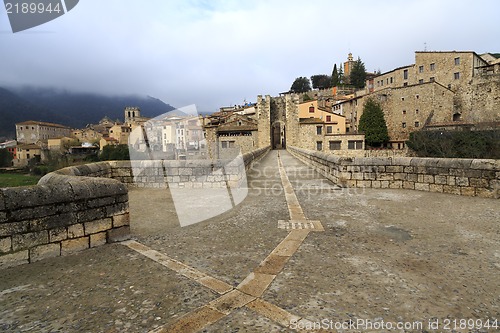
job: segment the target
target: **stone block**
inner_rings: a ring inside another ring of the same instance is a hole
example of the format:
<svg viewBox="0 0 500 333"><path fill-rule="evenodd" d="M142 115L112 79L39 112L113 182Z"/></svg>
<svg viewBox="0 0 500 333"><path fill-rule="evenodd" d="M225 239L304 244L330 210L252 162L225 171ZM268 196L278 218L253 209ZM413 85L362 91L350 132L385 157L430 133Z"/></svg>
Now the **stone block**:
<svg viewBox="0 0 500 333"><path fill-rule="evenodd" d="M65 240L68 238L68 235L66 227L61 227L55 229L49 230L49 242L52 243L60 241Z"/></svg>
<svg viewBox="0 0 500 333"><path fill-rule="evenodd" d="M113 224L112 222L113 228L114 228L130 225L130 218L129 213L124 213L126 214L117 215L113 216Z"/></svg>
<svg viewBox="0 0 500 333"><path fill-rule="evenodd" d="M90 208L94 208L112 205L113 204L115 203L115 198L113 197L105 197L103 198L99 198L87 201L87 206Z"/></svg>
<svg viewBox="0 0 500 333"><path fill-rule="evenodd" d="M21 251L14 253L0 256L0 267L3 268L13 267L16 266L29 263L29 251L27 250L23 250L25 251Z"/></svg>
<svg viewBox="0 0 500 333"><path fill-rule="evenodd" d="M415 190L424 191L428 191L430 190L430 186L429 184L421 183L415 183Z"/></svg>
<svg viewBox="0 0 500 333"><path fill-rule="evenodd" d="M424 175L423 179L423 183L432 184L434 183L434 176L432 175Z"/></svg>
<svg viewBox="0 0 500 333"><path fill-rule="evenodd" d="M352 179L355 180L363 180L363 173L352 173Z"/></svg>
<svg viewBox="0 0 500 333"><path fill-rule="evenodd" d="M392 165L390 166L386 166L386 172L389 173L402 173L404 169L403 170L403 166L396 165Z"/></svg>
<svg viewBox="0 0 500 333"><path fill-rule="evenodd" d="M448 181L447 176L441 175L437 175L435 176L434 177L434 183L438 185L444 185L448 184Z"/></svg>
<svg viewBox="0 0 500 333"><path fill-rule="evenodd" d="M500 194L498 189L477 188L476 188L476 195L483 198L487 198L496 199L500 198Z"/></svg>
<svg viewBox="0 0 500 333"><path fill-rule="evenodd" d="M407 174L405 173L395 173L394 176L394 180L406 180L407 178Z"/></svg>
<svg viewBox="0 0 500 333"><path fill-rule="evenodd" d="M403 186L403 182L400 180L397 180L393 181L389 181L389 188L394 189L401 189Z"/></svg>
<svg viewBox="0 0 500 333"><path fill-rule="evenodd" d="M460 188L456 186L444 185L443 188L443 192L446 193L451 194L455 194L460 195Z"/></svg>
<svg viewBox="0 0 500 333"><path fill-rule="evenodd" d="M107 231L107 239L108 243L119 242L130 239L130 226L122 226L124 227L116 228Z"/></svg>
<svg viewBox="0 0 500 333"><path fill-rule="evenodd" d="M406 189L410 189L414 190L415 188L415 182L411 181L403 181L403 188Z"/></svg>
<svg viewBox="0 0 500 333"><path fill-rule="evenodd" d="M0 253L7 253L11 251L12 243L12 241L10 237L5 237L7 238L0 238Z"/></svg>
<svg viewBox="0 0 500 333"><path fill-rule="evenodd" d="M415 171L415 167L404 167L403 172L410 173L414 173Z"/></svg>
<svg viewBox="0 0 500 333"><path fill-rule="evenodd" d="M460 194L464 196L475 196L476 194L475 188L473 187L460 187Z"/></svg>
<svg viewBox="0 0 500 333"><path fill-rule="evenodd" d="M24 221L20 221L22 222L4 223L0 224L0 237L9 236L16 234L24 233L28 231L29 223L30 222Z"/></svg>
<svg viewBox="0 0 500 333"><path fill-rule="evenodd" d="M500 170L500 160L486 159L474 159L471 163L470 169L490 170Z"/></svg>
<svg viewBox="0 0 500 333"><path fill-rule="evenodd" d="M62 213L64 214L53 215L38 219L30 221L30 231L40 231L45 230L54 229L67 226L76 223L76 215L72 213Z"/></svg>
<svg viewBox="0 0 500 333"><path fill-rule="evenodd" d="M470 178L469 181L470 186L472 187L481 188L485 188L489 187L489 182L487 179L477 178Z"/></svg>
<svg viewBox="0 0 500 333"><path fill-rule="evenodd" d="M76 224L68 227L68 238L76 238L83 237L84 235L84 225L82 224Z"/></svg>
<svg viewBox="0 0 500 333"><path fill-rule="evenodd" d="M66 240L61 242L61 255L64 255L73 253L81 251L89 248L89 237L87 236L88 237L83 237L79 238Z"/></svg>
<svg viewBox="0 0 500 333"><path fill-rule="evenodd" d="M367 172L363 174L364 180L372 180L372 181L377 179L377 174L374 172Z"/></svg>
<svg viewBox="0 0 500 333"><path fill-rule="evenodd" d="M381 188L384 189L388 189L389 187L389 181L382 181L380 182L381 184Z"/></svg>
<svg viewBox="0 0 500 333"><path fill-rule="evenodd" d="M384 181L390 181L394 180L394 178L393 174L387 173L380 173L378 174L377 175L377 180Z"/></svg>
<svg viewBox="0 0 500 333"><path fill-rule="evenodd" d="M361 188L371 188L372 186L372 182L368 180L360 180L362 181L357 181L356 186L356 187Z"/></svg>
<svg viewBox="0 0 500 333"><path fill-rule="evenodd" d="M4 223L8 221L7 214L6 212L1 212L0 210L0 223Z"/></svg>
<svg viewBox="0 0 500 333"><path fill-rule="evenodd" d="M53 257L56 257L61 255L61 247L60 243L56 243L54 244L50 244L38 246L29 250L29 252L30 262L34 262Z"/></svg>
<svg viewBox="0 0 500 333"><path fill-rule="evenodd" d="M454 176L447 176L447 185L452 186L456 186L456 177Z"/></svg>
<svg viewBox="0 0 500 333"><path fill-rule="evenodd" d="M456 180L456 185L458 186L465 187L469 186L469 178L465 177L457 177Z"/></svg>
<svg viewBox="0 0 500 333"><path fill-rule="evenodd" d="M372 188L381 188L381 183L382 182L376 180L372 181Z"/></svg>
<svg viewBox="0 0 500 333"><path fill-rule="evenodd" d="M85 236L86 235L88 235L106 231L112 228L112 220L111 218L107 218L105 219L97 220L84 223Z"/></svg>
<svg viewBox="0 0 500 333"><path fill-rule="evenodd" d="M492 179L499 178L498 173L494 171L488 170L482 170L481 172L481 176L475 178L479 178Z"/></svg>
<svg viewBox="0 0 500 333"><path fill-rule="evenodd" d="M407 180L411 182L417 182L418 180L418 174L414 173L411 173L407 174Z"/></svg>
<svg viewBox="0 0 500 333"><path fill-rule="evenodd" d="M430 189L429 187L430 192L444 193L443 192L443 185L430 184Z"/></svg>
<svg viewBox="0 0 500 333"><path fill-rule="evenodd" d="M40 185L28 187L21 187L7 188L3 189L3 197L5 201L5 208L9 210L15 210L23 208L35 207L65 202L71 202L73 199L71 187L68 183L61 183L56 186L52 185Z"/></svg>
<svg viewBox="0 0 500 333"><path fill-rule="evenodd" d="M47 244L49 241L49 236L48 231L44 230L44 231L31 232L26 234L14 235L12 237L12 250L17 251L31 248L38 245Z"/></svg>
<svg viewBox="0 0 500 333"><path fill-rule="evenodd" d="M100 207L102 208L96 208L84 210L77 213L77 221L81 223L81 222L85 222L98 220L103 218L107 216L106 215L105 207Z"/></svg>
<svg viewBox="0 0 500 333"><path fill-rule="evenodd" d="M91 248L99 246L106 244L107 234L106 232L103 232L99 233L90 235L90 246Z"/></svg>
<svg viewBox="0 0 500 333"><path fill-rule="evenodd" d="M465 172L464 176L470 178L472 177L477 178L481 178L483 173L483 171L482 170L478 170L466 169Z"/></svg>

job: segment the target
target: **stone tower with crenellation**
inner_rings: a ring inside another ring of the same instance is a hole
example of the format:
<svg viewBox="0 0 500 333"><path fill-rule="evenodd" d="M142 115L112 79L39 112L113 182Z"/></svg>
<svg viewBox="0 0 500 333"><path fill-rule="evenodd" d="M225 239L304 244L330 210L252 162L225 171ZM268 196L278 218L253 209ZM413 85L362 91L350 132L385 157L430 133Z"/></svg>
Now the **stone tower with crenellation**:
<svg viewBox="0 0 500 333"><path fill-rule="evenodd" d="M257 118L258 124L258 147L261 148L266 147L271 145L271 128L270 124L271 102L271 97L267 94L263 99L262 95L257 95L257 114L258 120Z"/></svg>

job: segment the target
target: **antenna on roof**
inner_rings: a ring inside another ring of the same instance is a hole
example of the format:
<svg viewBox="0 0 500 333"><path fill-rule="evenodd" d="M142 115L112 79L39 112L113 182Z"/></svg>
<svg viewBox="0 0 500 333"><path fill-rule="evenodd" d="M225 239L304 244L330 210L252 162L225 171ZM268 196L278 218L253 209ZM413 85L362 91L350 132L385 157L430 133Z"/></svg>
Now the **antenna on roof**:
<svg viewBox="0 0 500 333"><path fill-rule="evenodd" d="M428 43L424 42L424 51L427 51L427 44Z"/></svg>

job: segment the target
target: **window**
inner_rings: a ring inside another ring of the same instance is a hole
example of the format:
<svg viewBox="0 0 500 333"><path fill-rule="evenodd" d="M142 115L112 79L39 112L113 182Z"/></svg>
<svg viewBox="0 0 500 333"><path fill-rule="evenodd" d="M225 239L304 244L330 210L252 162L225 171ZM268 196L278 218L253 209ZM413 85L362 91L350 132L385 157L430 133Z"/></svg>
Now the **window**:
<svg viewBox="0 0 500 333"><path fill-rule="evenodd" d="M406 115L406 110L403 110L402 113L404 115Z"/></svg>
<svg viewBox="0 0 500 333"><path fill-rule="evenodd" d="M430 71L435 71L435 63L431 63L430 66Z"/></svg>
<svg viewBox="0 0 500 333"><path fill-rule="evenodd" d="M460 57L456 57L454 60L455 65L460 65Z"/></svg>
<svg viewBox="0 0 500 333"><path fill-rule="evenodd" d="M419 127L419 123L417 120L415 123L415 127Z"/></svg>
<svg viewBox="0 0 500 333"><path fill-rule="evenodd" d="M403 122L402 124L402 128L406 128L406 122Z"/></svg>
<svg viewBox="0 0 500 333"><path fill-rule="evenodd" d="M235 141L222 141L221 144L222 144L222 148L234 148L235 146Z"/></svg>
<svg viewBox="0 0 500 333"><path fill-rule="evenodd" d="M331 116L329 115L326 116L326 121L329 122L331 122Z"/></svg>
<svg viewBox="0 0 500 333"><path fill-rule="evenodd" d="M433 82L435 81L435 78L434 77L430 77L430 80L428 81Z"/></svg>
<svg viewBox="0 0 500 333"><path fill-rule="evenodd" d="M408 78L408 71L406 68L403 73L404 80L407 80Z"/></svg>
<svg viewBox="0 0 500 333"><path fill-rule="evenodd" d="M404 82L403 86L407 86L409 84L406 82Z"/></svg>
<svg viewBox="0 0 500 333"><path fill-rule="evenodd" d="M315 110L314 106L310 106L309 109L309 113L314 113L315 111Z"/></svg>
<svg viewBox="0 0 500 333"><path fill-rule="evenodd" d="M421 84L425 83L424 82L424 80L423 79L419 79L418 83Z"/></svg>
<svg viewBox="0 0 500 333"><path fill-rule="evenodd" d="M457 72L455 73L454 74L454 79L456 80L460 79L460 74L461 73Z"/></svg>
<svg viewBox="0 0 500 333"><path fill-rule="evenodd" d="M341 150L341 141L329 141L329 149L332 150Z"/></svg>
<svg viewBox="0 0 500 333"><path fill-rule="evenodd" d="M393 77L390 77L390 82L392 85L393 81Z"/></svg>
<svg viewBox="0 0 500 333"><path fill-rule="evenodd" d="M415 114L419 114L419 110L417 108L415 111Z"/></svg>
<svg viewBox="0 0 500 333"><path fill-rule="evenodd" d="M348 143L348 149L353 150L359 150L363 149L363 141L361 140L349 140Z"/></svg>
<svg viewBox="0 0 500 333"><path fill-rule="evenodd" d="M417 95L419 94L415 95L416 99L419 99L419 95Z"/></svg>
<svg viewBox="0 0 500 333"><path fill-rule="evenodd" d="M403 97L401 97L401 100L404 101L406 99Z"/></svg>
<svg viewBox="0 0 500 333"><path fill-rule="evenodd" d="M419 66L419 73L423 73L424 71L424 66Z"/></svg>
<svg viewBox="0 0 500 333"><path fill-rule="evenodd" d="M333 126L327 126L326 129L326 133L328 134L332 134L333 132Z"/></svg>
<svg viewBox="0 0 500 333"><path fill-rule="evenodd" d="M316 131L317 135L321 135L322 133L322 126L317 126Z"/></svg>
<svg viewBox="0 0 500 333"><path fill-rule="evenodd" d="M317 141L316 146L317 144L317 149L318 151L322 151L322 141Z"/></svg>

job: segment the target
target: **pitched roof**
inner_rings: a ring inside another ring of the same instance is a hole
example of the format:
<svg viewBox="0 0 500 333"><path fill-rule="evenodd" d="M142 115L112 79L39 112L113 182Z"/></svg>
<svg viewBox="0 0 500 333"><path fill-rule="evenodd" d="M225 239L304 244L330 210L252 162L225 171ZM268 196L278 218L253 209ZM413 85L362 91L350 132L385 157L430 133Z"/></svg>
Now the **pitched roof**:
<svg viewBox="0 0 500 333"><path fill-rule="evenodd" d="M16 125L35 125L51 127L65 128L69 129L69 127L64 125L46 122L37 121L29 120L30 121L25 121L20 123L16 123Z"/></svg>

